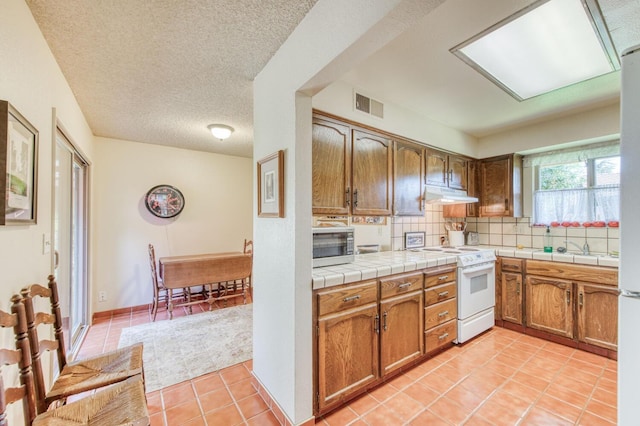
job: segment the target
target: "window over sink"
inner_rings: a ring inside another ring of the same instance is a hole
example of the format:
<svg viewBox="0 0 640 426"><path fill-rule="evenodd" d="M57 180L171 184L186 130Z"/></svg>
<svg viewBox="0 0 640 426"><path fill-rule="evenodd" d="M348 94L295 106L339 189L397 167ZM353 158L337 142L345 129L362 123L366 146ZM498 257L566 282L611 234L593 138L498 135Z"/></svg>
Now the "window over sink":
<svg viewBox="0 0 640 426"><path fill-rule="evenodd" d="M617 226L619 219L620 189L620 167L619 144L606 144L577 149L550 152L533 156L528 159L531 166L535 167L535 188L533 196L533 218L535 224L574 226Z"/></svg>

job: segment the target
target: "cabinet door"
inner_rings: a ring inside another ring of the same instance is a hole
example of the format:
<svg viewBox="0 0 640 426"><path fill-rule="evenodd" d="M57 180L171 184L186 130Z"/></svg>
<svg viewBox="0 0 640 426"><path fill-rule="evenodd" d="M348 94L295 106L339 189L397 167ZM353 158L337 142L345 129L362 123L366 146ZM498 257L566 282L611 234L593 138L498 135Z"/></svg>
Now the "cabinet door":
<svg viewBox="0 0 640 426"><path fill-rule="evenodd" d="M586 283L577 283L578 302L577 313L578 325L578 337L579 341L617 351L618 298L618 289L614 287L588 284Z"/></svg>
<svg viewBox="0 0 640 426"><path fill-rule="evenodd" d="M422 182L424 154L424 148L417 145L404 142L396 142L395 149L394 204L394 214L399 215L411 215L424 216L423 199L423 186Z"/></svg>
<svg viewBox="0 0 640 426"><path fill-rule="evenodd" d="M522 319L522 304L523 300L522 295L523 290L522 286L523 282L521 274L502 271L501 276L502 288L501 292L502 302L501 306L502 310L501 316L502 320L512 322L518 324L523 324Z"/></svg>
<svg viewBox="0 0 640 426"><path fill-rule="evenodd" d="M323 317L318 320L318 409L320 410L333 403L337 402L361 388L378 379L378 314L377 304L370 304L365 306Z"/></svg>
<svg viewBox="0 0 640 426"><path fill-rule="evenodd" d="M526 281L526 298L527 326L555 334L571 338L573 337L573 302L572 282L567 280L555 279L551 279L540 277L527 276Z"/></svg>
<svg viewBox="0 0 640 426"><path fill-rule="evenodd" d="M314 117L312 128L312 207L314 214L338 214L343 215L349 213L351 148L351 140L350 129L347 125L343 125L330 121Z"/></svg>
<svg viewBox="0 0 640 426"><path fill-rule="evenodd" d="M381 340L381 369L382 375L389 373L417 358L423 353L424 341L422 290L405 295L384 300L380 304Z"/></svg>
<svg viewBox="0 0 640 426"><path fill-rule="evenodd" d="M432 150L427 150L425 180L426 185L447 186L448 171L447 160L447 154L443 152Z"/></svg>
<svg viewBox="0 0 640 426"><path fill-rule="evenodd" d="M480 198L479 184L478 171L479 167L478 166L479 162L474 160L475 161L468 161L467 168L468 172L467 179L467 191L468 195L473 197ZM466 203L466 209L467 217L478 217L479 213L479 202L474 203Z"/></svg>
<svg viewBox="0 0 640 426"><path fill-rule="evenodd" d="M512 183L511 170L512 166L510 157L490 160L483 160L480 164L480 186L481 190L480 203L480 216L485 217L493 217L508 216L512 215L511 209Z"/></svg>
<svg viewBox="0 0 640 426"><path fill-rule="evenodd" d="M467 190L467 177L468 175L467 160L463 158L454 156L448 156L448 187L458 189Z"/></svg>
<svg viewBox="0 0 640 426"><path fill-rule="evenodd" d="M391 215L392 159L392 145L390 140L380 136L355 130L353 134L352 187L353 191L352 198L352 214L357 215Z"/></svg>

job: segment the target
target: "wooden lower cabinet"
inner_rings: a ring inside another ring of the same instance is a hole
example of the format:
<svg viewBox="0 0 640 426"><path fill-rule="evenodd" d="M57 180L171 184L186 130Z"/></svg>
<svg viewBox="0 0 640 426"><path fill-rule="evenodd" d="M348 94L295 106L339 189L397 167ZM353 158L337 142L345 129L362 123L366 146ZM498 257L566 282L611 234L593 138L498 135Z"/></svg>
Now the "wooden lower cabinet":
<svg viewBox="0 0 640 426"><path fill-rule="evenodd" d="M425 342L425 353L432 353L440 350L446 346L450 346L453 341L457 338L457 297L456 266L437 267L431 272L425 272L425 320L424 324Z"/></svg>
<svg viewBox="0 0 640 426"><path fill-rule="evenodd" d="M577 283L577 302L578 341L614 350L617 350L618 303L618 289L607 286L597 285L586 283Z"/></svg>
<svg viewBox="0 0 640 426"><path fill-rule="evenodd" d="M346 397L378 379L379 375L378 359L378 345L379 337L377 333L378 313L378 305L374 303L319 318L318 323L318 354L317 358L318 380L318 406L319 410L342 400Z"/></svg>
<svg viewBox="0 0 640 426"><path fill-rule="evenodd" d="M568 280L555 279L533 276L527 276L526 281L526 298L527 326L554 334L570 338L573 338L573 289L572 282Z"/></svg>
<svg viewBox="0 0 640 426"><path fill-rule="evenodd" d="M524 292L522 274L502 271L501 276L501 320L523 325L523 294Z"/></svg>
<svg viewBox="0 0 640 426"><path fill-rule="evenodd" d="M380 353L381 371L383 376L388 374L418 358L423 354L423 337L422 321L423 309L422 288L416 292L383 300L380 305Z"/></svg>

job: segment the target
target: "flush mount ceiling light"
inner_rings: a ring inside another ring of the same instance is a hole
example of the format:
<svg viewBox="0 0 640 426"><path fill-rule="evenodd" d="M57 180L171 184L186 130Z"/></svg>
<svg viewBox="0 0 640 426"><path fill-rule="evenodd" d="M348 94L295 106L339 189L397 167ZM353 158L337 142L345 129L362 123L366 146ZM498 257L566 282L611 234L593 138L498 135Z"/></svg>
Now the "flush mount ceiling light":
<svg viewBox="0 0 640 426"><path fill-rule="evenodd" d="M213 136L221 140L227 139L233 132L234 128L226 125L220 124L211 124L207 126L211 132Z"/></svg>
<svg viewBox="0 0 640 426"><path fill-rule="evenodd" d="M618 58L595 0L547 0L537 2L452 49L453 53L515 98L520 101L605 74L620 69Z"/></svg>

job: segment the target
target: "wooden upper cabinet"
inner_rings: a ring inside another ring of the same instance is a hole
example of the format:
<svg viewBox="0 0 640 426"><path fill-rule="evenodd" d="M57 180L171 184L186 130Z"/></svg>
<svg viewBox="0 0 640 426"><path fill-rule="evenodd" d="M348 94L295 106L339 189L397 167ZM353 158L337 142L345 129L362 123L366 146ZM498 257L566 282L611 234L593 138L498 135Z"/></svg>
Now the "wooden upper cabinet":
<svg viewBox="0 0 640 426"><path fill-rule="evenodd" d="M422 182L424 158L424 147L419 145L404 141L396 141L395 146L394 165L395 163L394 190L394 202L393 207L395 215L413 215L420 216L424 215L423 192L423 184Z"/></svg>
<svg viewBox="0 0 640 426"><path fill-rule="evenodd" d="M349 213L351 166L351 127L330 120L314 117L312 128L312 209L314 214L336 214L345 215Z"/></svg>
<svg viewBox="0 0 640 426"><path fill-rule="evenodd" d="M352 136L352 194L351 198L352 208L352 214L357 215L387 216L392 214L391 208L392 200L392 186L393 182L392 173L392 143L390 139L374 133L354 129Z"/></svg>
<svg viewBox="0 0 640 426"><path fill-rule="evenodd" d="M428 185L444 186L446 187L448 183L448 175L447 154L443 152L429 149L427 152L426 162L425 183Z"/></svg>
<svg viewBox="0 0 640 426"><path fill-rule="evenodd" d="M521 217L522 213L521 172L521 157L513 154L480 160L480 217Z"/></svg>
<svg viewBox="0 0 640 426"><path fill-rule="evenodd" d="M595 285L587 283L577 283L577 310L578 332L578 340L582 342L614 350L617 350L618 303L618 297L619 293L617 288L610 286Z"/></svg>
<svg viewBox="0 0 640 426"><path fill-rule="evenodd" d="M547 278L528 275L526 279L526 326L569 338L573 338L573 287L572 282L568 280Z"/></svg>
<svg viewBox="0 0 640 426"><path fill-rule="evenodd" d="M475 160L471 160L467 162L467 194L473 197L480 198L479 177L478 178L479 168L479 161ZM479 202L474 203L466 203L466 209L467 217L479 217Z"/></svg>
<svg viewBox="0 0 640 426"><path fill-rule="evenodd" d="M464 158L456 156L450 155L448 157L448 187L463 190L467 190L468 178L468 170L467 165L468 161Z"/></svg>
<svg viewBox="0 0 640 426"><path fill-rule="evenodd" d="M468 182L467 173L468 173L467 166L468 161L466 158L431 149L428 149L426 159L425 184L430 185L448 187L456 189L466 190Z"/></svg>

